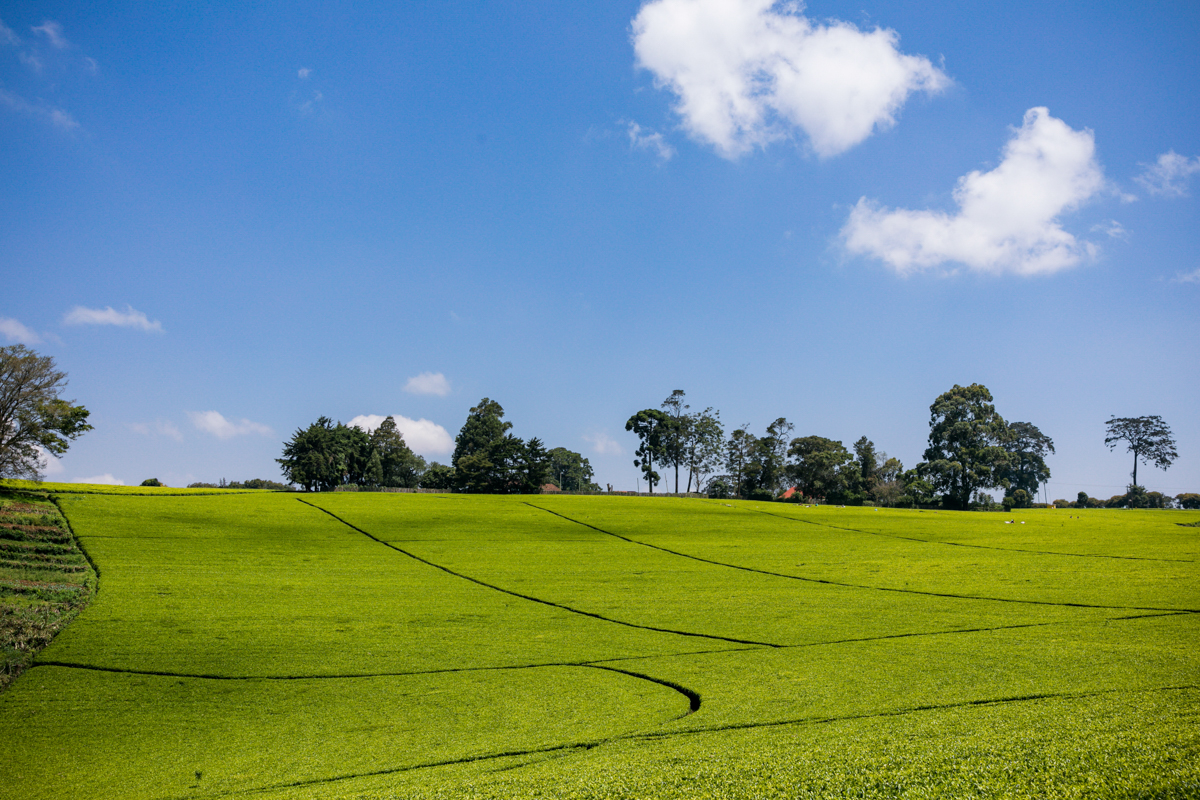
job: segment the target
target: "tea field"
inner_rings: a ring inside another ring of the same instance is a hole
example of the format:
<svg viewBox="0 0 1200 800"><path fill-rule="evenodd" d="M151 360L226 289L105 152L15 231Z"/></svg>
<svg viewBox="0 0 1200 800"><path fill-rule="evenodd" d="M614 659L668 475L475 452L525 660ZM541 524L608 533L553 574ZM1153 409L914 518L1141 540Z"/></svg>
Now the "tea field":
<svg viewBox="0 0 1200 800"><path fill-rule="evenodd" d="M99 575L92 601L0 696L0 798L354 798L961 797L1200 798L1200 529L1188 511L1038 510L1003 514L873 509L669 498L396 494L169 494L62 491L54 499Z"/></svg>

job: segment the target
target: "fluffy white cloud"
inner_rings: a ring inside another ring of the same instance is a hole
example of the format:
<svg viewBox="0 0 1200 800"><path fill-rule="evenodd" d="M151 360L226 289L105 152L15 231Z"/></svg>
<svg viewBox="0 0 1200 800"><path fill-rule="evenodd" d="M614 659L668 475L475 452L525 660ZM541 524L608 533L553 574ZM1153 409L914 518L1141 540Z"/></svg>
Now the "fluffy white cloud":
<svg viewBox="0 0 1200 800"><path fill-rule="evenodd" d="M598 433L582 436L583 440L592 444L593 450L597 455L621 455L624 451L620 444L605 433Z"/></svg>
<svg viewBox="0 0 1200 800"><path fill-rule="evenodd" d="M444 455L454 452L454 440L444 427L424 418L415 420L399 415L391 415L399 432L409 447L415 452L422 455ZM374 431L388 417L384 415L359 415L350 420L349 426L358 427L367 432Z"/></svg>
<svg viewBox="0 0 1200 800"><path fill-rule="evenodd" d="M663 161L670 160L675 154L675 149L666 141L661 133L642 128L638 123L632 121L628 123L628 134L632 148L651 152Z"/></svg>
<svg viewBox="0 0 1200 800"><path fill-rule="evenodd" d="M1189 273L1181 273L1174 278L1171 282L1184 283L1200 283L1200 268L1199 268Z"/></svg>
<svg viewBox="0 0 1200 800"><path fill-rule="evenodd" d="M127 306L125 312L117 311L110 307L102 309L92 309L76 305L64 318L64 323L68 325L108 325L138 328L145 331L162 332L163 328L159 321L150 321L144 313Z"/></svg>
<svg viewBox="0 0 1200 800"><path fill-rule="evenodd" d="M150 435L154 434L166 436L177 441L182 441L182 434L178 427L173 423L167 420L160 419L152 423L132 423L128 424L128 428L134 432L143 435Z"/></svg>
<svg viewBox="0 0 1200 800"><path fill-rule="evenodd" d="M1094 156L1094 137L1090 130L1075 131L1041 107L1027 110L1022 126L1005 146L1001 163L989 172L974 171L960 179L953 195L960 210L953 215L938 211L889 210L863 197L858 201L841 233L848 252L877 257L902 275L956 261L980 272L1030 275L1052 272L1075 265L1095 252L1095 245L1080 241L1062 228L1057 218L1092 197L1106 185L1103 173Z"/></svg>
<svg viewBox="0 0 1200 800"><path fill-rule="evenodd" d="M6 106L13 111L31 116L40 121L68 131L79 127L79 123L65 110L42 103L34 104L17 95L0 88L0 105Z"/></svg>
<svg viewBox="0 0 1200 800"><path fill-rule="evenodd" d="M35 332L31 330L14 318L6 318L0 317L0 332L6 339L27 345L40 343L41 339Z"/></svg>
<svg viewBox="0 0 1200 800"><path fill-rule="evenodd" d="M421 395L434 395L443 397L449 394L451 390L450 384L442 373L424 372L416 376L409 378L403 390L409 393Z"/></svg>
<svg viewBox="0 0 1200 800"><path fill-rule="evenodd" d="M1200 157L1189 158L1178 154L1171 150L1159 156L1155 164L1147 166L1143 173L1134 179L1151 193L1171 197L1182 197L1187 195L1187 182L1191 176L1200 172Z"/></svg>
<svg viewBox="0 0 1200 800"><path fill-rule="evenodd" d="M74 478L73 483L90 484L102 484L120 486L125 486L124 481L115 477L110 473L90 477Z"/></svg>
<svg viewBox="0 0 1200 800"><path fill-rule="evenodd" d="M229 420L217 411L193 412L188 411L188 414L194 426L200 430L213 435L222 440L237 436L254 434L263 435L270 435L274 432L268 426L245 419L238 421Z"/></svg>
<svg viewBox="0 0 1200 800"><path fill-rule="evenodd" d="M883 28L865 31L843 21L814 22L802 14L803 4L763 0L653 0L642 7L632 23L632 38L638 64L654 74L657 84L674 92L684 127L696 138L711 144L725 157L732 158L798 130L805 134L814 151L822 157L838 154L861 142L877 128L893 125L896 113L914 91L939 92L951 81L925 57L905 55L898 50L898 33Z"/></svg>
<svg viewBox="0 0 1200 800"><path fill-rule="evenodd" d="M312 69L305 67L303 67L298 70L298 77L301 79L307 79L311 75Z"/></svg>

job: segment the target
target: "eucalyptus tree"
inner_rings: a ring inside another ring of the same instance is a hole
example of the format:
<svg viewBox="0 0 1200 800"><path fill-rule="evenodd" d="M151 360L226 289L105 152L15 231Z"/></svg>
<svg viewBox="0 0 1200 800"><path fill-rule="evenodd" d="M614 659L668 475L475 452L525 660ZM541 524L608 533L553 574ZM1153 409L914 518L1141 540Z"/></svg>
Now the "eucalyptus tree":
<svg viewBox="0 0 1200 800"><path fill-rule="evenodd" d="M686 459L686 448L687 428L690 421L689 416L684 412L691 407L684 403L685 394L684 390L676 389L659 407L665 410L671 422L663 434L659 460L662 465L674 468L674 493L679 494L679 471Z"/></svg>
<svg viewBox="0 0 1200 800"><path fill-rule="evenodd" d="M1004 446L1009 435L1007 422L996 412L991 393L980 383L964 387L957 385L937 398L931 406L929 445L924 454L925 462L919 470L943 496L947 505L954 508L968 508L973 494L979 489L1001 487L1005 482L1004 471L1010 462L1010 454Z"/></svg>
<svg viewBox="0 0 1200 800"><path fill-rule="evenodd" d="M1031 497L1036 497L1040 486L1049 480L1051 473L1045 461L1046 456L1055 452L1054 444L1051 438L1042 433L1036 425L1026 422L1015 422L1010 424L1003 445L1009 456L1008 463L1002 471L1002 479L1008 483L1006 488L1013 493L1022 489Z"/></svg>
<svg viewBox="0 0 1200 800"><path fill-rule="evenodd" d="M705 486L705 478L711 475L721 468L724 445L724 429L717 411L710 407L702 411L687 415L685 427L685 461L688 471L687 491L691 492L693 484L698 492Z"/></svg>
<svg viewBox="0 0 1200 800"><path fill-rule="evenodd" d="M794 430L794 425L781 416L768 425L764 436L757 441L757 448L759 469L756 482L758 488L769 491L772 495L776 495L781 491L786 480L786 466L790 435Z"/></svg>
<svg viewBox="0 0 1200 800"><path fill-rule="evenodd" d="M556 482L560 489L564 491L587 491L600 489L593 482L594 472L589 460L581 454L562 447L557 447L548 451L550 479Z"/></svg>
<svg viewBox="0 0 1200 800"><path fill-rule="evenodd" d="M816 498L836 498L846 494L851 487L852 478L857 466L853 456L841 442L813 435L793 439L788 450L789 457L788 474L794 484L803 495Z"/></svg>
<svg viewBox="0 0 1200 800"><path fill-rule="evenodd" d="M755 461L758 438L747 429L750 425L746 424L732 431L725 447L725 463L726 469L733 483L732 489L735 496L746 497L752 488L751 475L756 472Z"/></svg>
<svg viewBox="0 0 1200 800"><path fill-rule="evenodd" d="M1161 417L1156 415L1133 418L1112 418L1106 423L1107 431L1105 442L1112 451L1122 442L1127 443L1127 450L1134 455L1132 478L1132 485L1137 486L1137 469L1139 460L1145 464L1151 464L1165 471L1178 456L1174 439L1171 430Z"/></svg>

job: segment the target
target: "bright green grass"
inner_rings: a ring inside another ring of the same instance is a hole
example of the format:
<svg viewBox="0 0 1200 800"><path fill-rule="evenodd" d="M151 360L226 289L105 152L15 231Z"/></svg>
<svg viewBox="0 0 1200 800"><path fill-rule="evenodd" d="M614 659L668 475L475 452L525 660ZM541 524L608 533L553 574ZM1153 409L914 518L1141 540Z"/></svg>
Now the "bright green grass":
<svg viewBox="0 0 1200 800"><path fill-rule="evenodd" d="M102 573L98 598L0 700L0 797L205 797L247 792L266 797L1200 797L1197 722L1200 646L1200 549L1187 512L961 514L637 498L259 494L215 497L63 496L62 506ZM699 695L699 710L687 715L689 699L674 686Z"/></svg>
<svg viewBox="0 0 1200 800"><path fill-rule="evenodd" d="M114 485L48 482L9 479L0 482L0 488L8 487L25 491L41 492L53 494L65 494L142 495L200 495L245 493L247 492L262 493L269 490L245 489L225 489L125 486Z"/></svg>

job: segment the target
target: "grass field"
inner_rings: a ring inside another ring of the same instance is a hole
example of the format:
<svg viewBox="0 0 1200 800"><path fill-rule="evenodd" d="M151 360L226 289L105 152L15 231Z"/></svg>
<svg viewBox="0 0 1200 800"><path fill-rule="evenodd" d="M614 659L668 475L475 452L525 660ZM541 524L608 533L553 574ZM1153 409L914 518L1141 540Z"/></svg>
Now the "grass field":
<svg viewBox="0 0 1200 800"><path fill-rule="evenodd" d="M0 697L0 798L683 797L1200 797L1200 532L1195 511L1040 510L1002 514L902 511L662 498L376 494L156 496L115 492L58 495L62 510L100 574L95 599Z"/></svg>

